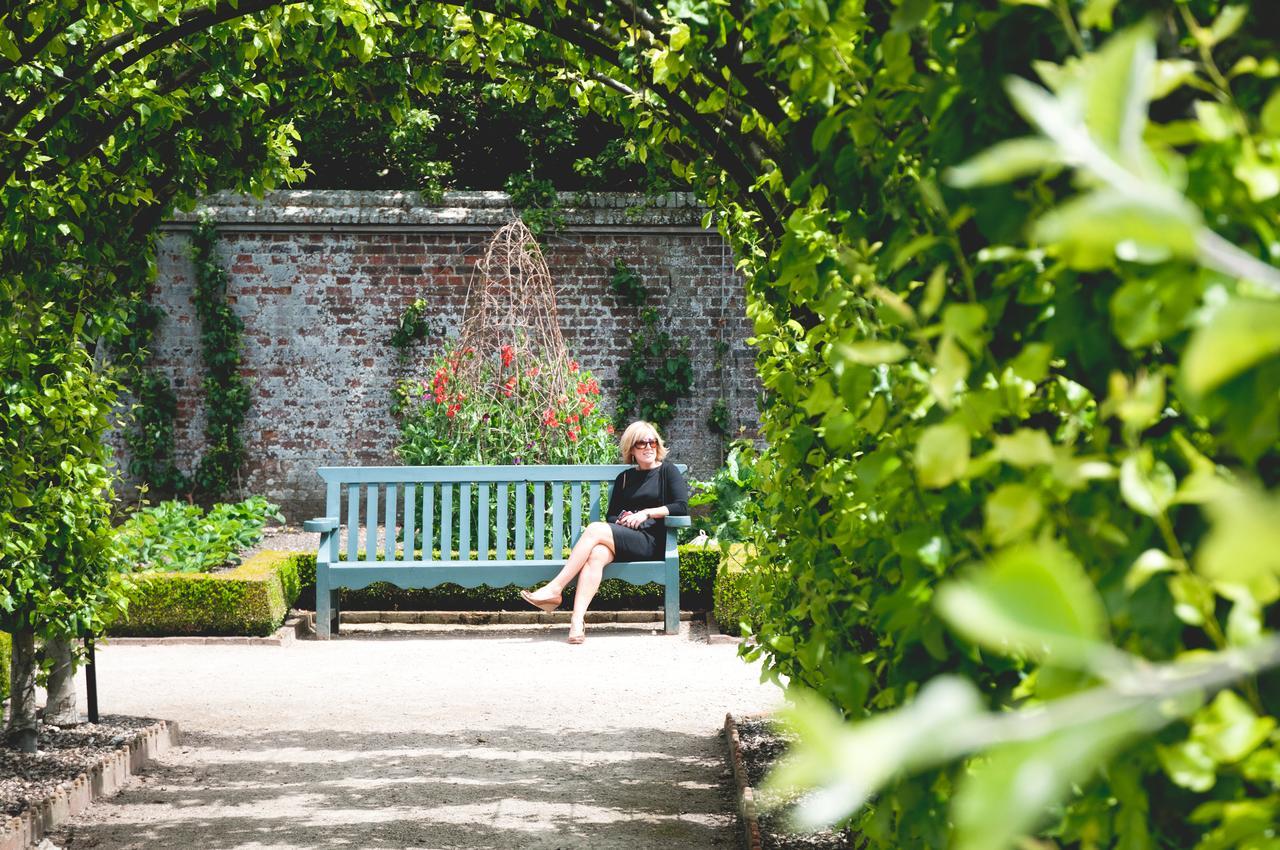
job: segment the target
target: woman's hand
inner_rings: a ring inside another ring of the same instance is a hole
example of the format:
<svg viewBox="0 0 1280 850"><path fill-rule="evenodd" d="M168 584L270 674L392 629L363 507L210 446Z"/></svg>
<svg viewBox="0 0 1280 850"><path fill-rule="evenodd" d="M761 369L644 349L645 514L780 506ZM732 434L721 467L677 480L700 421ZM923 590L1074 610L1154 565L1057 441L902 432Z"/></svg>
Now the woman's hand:
<svg viewBox="0 0 1280 850"><path fill-rule="evenodd" d="M626 527L633 528L638 528L646 521L650 518L647 510L635 512L625 512L619 516L618 523Z"/></svg>

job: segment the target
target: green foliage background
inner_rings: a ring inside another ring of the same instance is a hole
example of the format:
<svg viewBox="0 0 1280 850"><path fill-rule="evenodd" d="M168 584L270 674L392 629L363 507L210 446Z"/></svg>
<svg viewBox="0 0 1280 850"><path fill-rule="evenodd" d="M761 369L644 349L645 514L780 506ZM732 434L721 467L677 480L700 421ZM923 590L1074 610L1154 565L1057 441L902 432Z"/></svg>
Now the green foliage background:
<svg viewBox="0 0 1280 850"><path fill-rule="evenodd" d="M0 468L0 603L7 617L43 631L65 630L110 601L91 546L107 501L89 347L122 317L148 275L154 226L173 205L221 188L260 192L296 177L293 116L341 99L354 116L406 117L409 91L442 91L454 69L492 79L506 96L610 117L639 163L659 162L700 194L739 253L767 400L752 571L762 615L758 649L771 673L809 687L849 718L912 705L917 721L975 704L1010 716L1119 681L1102 660L1219 664L1273 647L1279 594L1276 440L1280 406L1274 258L1280 106L1269 5L1167 0L802 0L756 3L499 0L465 8L406 2L34 3L0 17L0 319L0 442L11 463ZM1060 730L959 763L890 765L855 825L873 847L1008 846L1033 831L1069 847L1266 847L1278 812L1275 675L1232 675L1230 689L1164 723ZM941 673L958 673L977 690L923 687ZM1115 34L1150 19L1143 46ZM1031 133L990 160L978 156L1014 135ZM819 738L842 739L843 726L814 724ZM1017 783L1028 764L1050 782Z"/></svg>

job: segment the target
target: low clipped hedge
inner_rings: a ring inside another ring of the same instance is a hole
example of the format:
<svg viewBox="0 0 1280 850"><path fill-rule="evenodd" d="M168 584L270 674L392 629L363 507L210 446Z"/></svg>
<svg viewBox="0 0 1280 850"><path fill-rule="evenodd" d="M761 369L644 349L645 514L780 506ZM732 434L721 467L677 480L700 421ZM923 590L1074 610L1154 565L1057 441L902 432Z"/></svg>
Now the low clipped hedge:
<svg viewBox="0 0 1280 850"><path fill-rule="evenodd" d="M528 606L518 595L522 587L515 585L468 588L449 583L426 589L402 589L386 583L377 583L360 590L343 589L341 596L342 610L422 611L429 610L519 610ZM712 599L712 587L721 559L720 548L712 543L707 545L693 544L679 546L681 562L681 608L688 610L709 610ZM592 604L594 610L619 610L662 607L663 587L656 583L637 586L614 578L603 581ZM297 554L292 557L303 589L296 602L297 607L314 611L315 555ZM572 606L573 587L565 592L565 606Z"/></svg>
<svg viewBox="0 0 1280 850"><path fill-rule="evenodd" d="M746 559L745 547L736 543L726 551L713 584L713 615L723 633L740 635L742 623L747 623L753 633L757 632L761 617L760 607L752 589L751 577L744 567Z"/></svg>
<svg viewBox="0 0 1280 850"><path fill-rule="evenodd" d="M220 574L166 572L140 573L134 577L136 588L131 595L127 615L111 626L109 633L116 636L269 635L279 627L301 588L297 556L285 552L267 551L254 556L235 569Z"/></svg>
<svg viewBox="0 0 1280 850"><path fill-rule="evenodd" d="M11 648L11 639L8 633L0 632L0 702L9 696L10 678Z"/></svg>

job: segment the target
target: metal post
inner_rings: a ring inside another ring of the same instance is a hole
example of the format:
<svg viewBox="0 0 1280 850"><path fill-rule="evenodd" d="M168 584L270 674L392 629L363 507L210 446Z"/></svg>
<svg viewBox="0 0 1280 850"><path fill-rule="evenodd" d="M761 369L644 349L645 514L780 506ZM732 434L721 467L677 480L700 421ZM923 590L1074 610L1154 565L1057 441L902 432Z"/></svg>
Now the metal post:
<svg viewBox="0 0 1280 850"><path fill-rule="evenodd" d="M95 724L99 722L94 644L92 636L85 636L85 646L87 659L86 672L86 683L88 718L89 722Z"/></svg>

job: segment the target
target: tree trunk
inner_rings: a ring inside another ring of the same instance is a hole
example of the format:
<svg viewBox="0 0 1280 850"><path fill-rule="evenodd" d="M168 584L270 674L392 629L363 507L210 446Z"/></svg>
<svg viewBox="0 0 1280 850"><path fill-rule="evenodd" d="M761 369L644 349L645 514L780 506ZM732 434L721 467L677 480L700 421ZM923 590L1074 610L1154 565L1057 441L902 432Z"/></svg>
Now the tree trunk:
<svg viewBox="0 0 1280 850"><path fill-rule="evenodd" d="M80 724L74 675L75 669L72 642L67 638L46 641L44 645L44 655L52 664L47 685L47 700L43 719L45 724L63 727L74 726Z"/></svg>
<svg viewBox="0 0 1280 850"><path fill-rule="evenodd" d="M10 716L5 736L7 744L20 752L35 753L37 744L37 727L35 697L36 673L36 659L34 634L30 628L20 628L12 632L12 652L10 702Z"/></svg>

